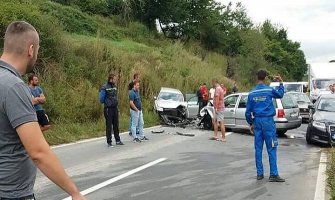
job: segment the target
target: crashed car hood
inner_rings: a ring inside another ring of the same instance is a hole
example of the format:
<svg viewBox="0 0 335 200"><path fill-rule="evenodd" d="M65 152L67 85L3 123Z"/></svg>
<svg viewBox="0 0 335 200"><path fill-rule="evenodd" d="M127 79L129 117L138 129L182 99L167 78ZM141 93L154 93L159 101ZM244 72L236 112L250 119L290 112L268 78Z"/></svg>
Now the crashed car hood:
<svg viewBox="0 0 335 200"><path fill-rule="evenodd" d="M176 108L181 105L187 107L187 103L185 102L180 102L168 100L157 100L156 103L157 107L164 108Z"/></svg>

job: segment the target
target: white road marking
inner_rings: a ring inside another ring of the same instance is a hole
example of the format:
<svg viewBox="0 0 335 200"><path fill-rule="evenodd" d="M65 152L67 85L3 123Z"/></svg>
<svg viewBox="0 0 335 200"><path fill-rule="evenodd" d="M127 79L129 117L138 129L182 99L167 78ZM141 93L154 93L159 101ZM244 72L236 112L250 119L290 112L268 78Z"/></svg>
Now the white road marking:
<svg viewBox="0 0 335 200"><path fill-rule="evenodd" d="M315 196L314 195L314 200L325 200L326 182L326 175L327 159L327 155L325 152L321 152L320 161L318 172L316 187Z"/></svg>
<svg viewBox="0 0 335 200"><path fill-rule="evenodd" d="M76 144L80 144L84 143L91 142L104 139L106 138L106 136L102 136L102 137L87 139L82 140L75 142L64 144L53 146L50 148L55 149L60 148L73 145ZM148 130L156 128L160 128L162 126L160 125L156 126L150 127L144 129L144 130ZM122 132L124 133L120 133L120 135L126 134L129 132Z"/></svg>
<svg viewBox="0 0 335 200"><path fill-rule="evenodd" d="M145 169L157 164L166 160L168 159L166 158L160 158L160 159L153 161L137 168L127 172L118 176L101 183L85 190L81 192L82 195L86 195L91 193L102 188L107 186L113 183L129 176ZM67 197L62 200L69 200L73 199L70 197Z"/></svg>

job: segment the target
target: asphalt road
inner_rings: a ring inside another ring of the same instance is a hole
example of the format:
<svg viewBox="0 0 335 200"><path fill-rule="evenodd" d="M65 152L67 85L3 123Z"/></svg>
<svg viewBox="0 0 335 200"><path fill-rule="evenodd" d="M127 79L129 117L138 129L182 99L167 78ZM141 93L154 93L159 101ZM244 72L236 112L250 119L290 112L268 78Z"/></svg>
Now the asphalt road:
<svg viewBox="0 0 335 200"><path fill-rule="evenodd" d="M122 138L126 145L107 149L105 139L98 139L94 141L71 145L54 149L69 173L82 191L91 187L92 192L86 195L89 200L169 200L173 199L180 200L219 200L226 199L233 200L246 199L279 200L283 199L290 200L313 200L314 196L321 149L317 146L306 145L305 136L306 124L298 129L289 131L286 138L279 138L278 159L279 174L286 179L286 183L272 183L268 182L269 169L267 152L264 147L263 161L266 179L257 182L254 160L253 136L241 133L229 133L226 143L208 140L212 132L189 128L184 129L167 127L153 128L157 130L166 130L160 134L152 134L150 130L146 130L147 136L151 139L140 144L132 143L129 136L122 134ZM46 200L58 200L68 197L65 193L39 173L35 185L36 198ZM159 163L144 167L137 172L130 171L160 158L164 158ZM195 134L193 137L174 135L178 132ZM110 183L99 189L93 187L109 180Z"/></svg>

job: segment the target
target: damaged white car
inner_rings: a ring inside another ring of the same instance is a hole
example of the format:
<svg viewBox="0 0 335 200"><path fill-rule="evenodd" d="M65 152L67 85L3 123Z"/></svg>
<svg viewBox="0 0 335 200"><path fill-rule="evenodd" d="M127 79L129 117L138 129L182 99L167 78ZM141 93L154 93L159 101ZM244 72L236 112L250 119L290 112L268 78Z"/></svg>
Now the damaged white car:
<svg viewBox="0 0 335 200"><path fill-rule="evenodd" d="M176 89L170 88L162 87L157 97L155 97L154 109L158 114L162 123L168 125L177 126L184 125L188 124L190 120L188 120L188 119L196 117L197 116L192 116L195 114L190 114L188 107L188 105L184 98L184 96L181 91ZM193 107L197 107L196 103Z"/></svg>

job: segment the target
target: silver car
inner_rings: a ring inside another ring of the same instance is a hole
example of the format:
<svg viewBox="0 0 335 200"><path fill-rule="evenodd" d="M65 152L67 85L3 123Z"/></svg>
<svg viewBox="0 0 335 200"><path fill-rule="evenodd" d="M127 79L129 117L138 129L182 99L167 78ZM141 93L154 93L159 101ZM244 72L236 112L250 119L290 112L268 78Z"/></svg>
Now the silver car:
<svg viewBox="0 0 335 200"><path fill-rule="evenodd" d="M187 124L189 118L195 118L197 114L195 110L198 106L196 102L190 101L189 100L189 104L184 100L184 96L181 91L177 89L171 88L162 87L157 97L155 97L154 109L156 113L158 113L159 116L162 123L169 125L180 125ZM191 112L189 112L189 107L190 109Z"/></svg>
<svg viewBox="0 0 335 200"><path fill-rule="evenodd" d="M285 94L282 99L274 99L273 103L276 109L276 116L273 118L276 124L277 134L281 135L285 134L287 130L294 129L300 127L302 122L302 118L299 114L299 109L297 103L293 100L291 96ZM245 114L247 101L248 97L248 93L236 93L227 96L224 100L225 106L224 115L226 128L235 129L249 129L249 126L245 118ZM207 112L209 116L213 111L213 106L206 106L202 111L202 115ZM204 127L212 128L212 124L204 124ZM206 118L206 116L203 117Z"/></svg>
<svg viewBox="0 0 335 200"><path fill-rule="evenodd" d="M307 94L302 93L298 92L290 92L286 94L292 95L290 96L294 98L293 99L297 102L300 112L300 116L302 117L302 120L307 121L309 120L310 115L308 106L311 105L312 105L312 103L307 95Z"/></svg>

